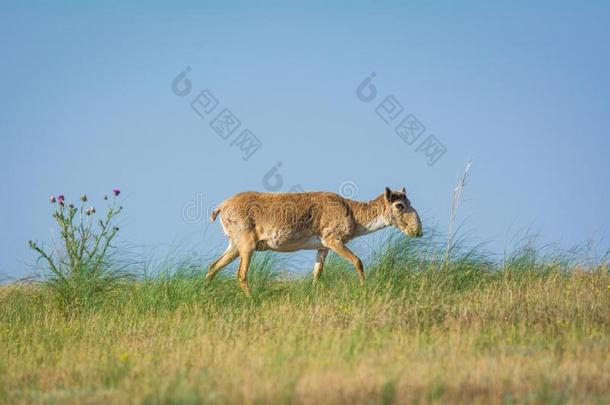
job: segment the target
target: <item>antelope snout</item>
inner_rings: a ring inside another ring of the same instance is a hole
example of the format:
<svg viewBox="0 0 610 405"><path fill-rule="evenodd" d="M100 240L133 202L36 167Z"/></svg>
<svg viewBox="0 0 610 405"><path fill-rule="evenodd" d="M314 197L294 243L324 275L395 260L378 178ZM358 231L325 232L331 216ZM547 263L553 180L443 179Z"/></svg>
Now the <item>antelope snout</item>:
<svg viewBox="0 0 610 405"><path fill-rule="evenodd" d="M410 237L412 237L419 238L423 236L423 231L421 225L416 226L408 227L401 228L401 231L406 235Z"/></svg>
<svg viewBox="0 0 610 405"><path fill-rule="evenodd" d="M419 238L423 236L423 231L420 225L419 227L410 229L406 232L405 232L408 236L412 237Z"/></svg>
<svg viewBox="0 0 610 405"><path fill-rule="evenodd" d="M419 238L423 236L423 230L421 221L416 211L413 211L414 215L413 222L411 223L410 232L409 231L410 236Z"/></svg>

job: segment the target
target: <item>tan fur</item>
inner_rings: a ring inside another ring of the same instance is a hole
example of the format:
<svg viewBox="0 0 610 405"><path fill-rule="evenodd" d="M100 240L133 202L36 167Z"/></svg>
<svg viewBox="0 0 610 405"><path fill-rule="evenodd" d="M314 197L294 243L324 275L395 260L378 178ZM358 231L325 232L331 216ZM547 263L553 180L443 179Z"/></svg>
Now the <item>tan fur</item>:
<svg viewBox="0 0 610 405"><path fill-rule="evenodd" d="M220 213L223 230L229 239L229 245L226 250L209 268L206 280L211 280L218 271L239 256L241 260L237 277L240 285L245 292L249 294L249 287L247 283L247 272L253 251L271 250L285 252L308 249L318 249L314 273L314 284L322 273L324 261L329 249L348 260L355 266L361 282L364 283L364 270L361 260L345 246L347 242L357 237L377 230L390 225L396 226L407 235L418 237L422 235L421 223L417 213L408 200L404 188L400 191L392 191L386 188L383 194L369 202L354 201L329 192L277 193L244 192L237 194L221 203L211 214L210 219L215 220Z"/></svg>

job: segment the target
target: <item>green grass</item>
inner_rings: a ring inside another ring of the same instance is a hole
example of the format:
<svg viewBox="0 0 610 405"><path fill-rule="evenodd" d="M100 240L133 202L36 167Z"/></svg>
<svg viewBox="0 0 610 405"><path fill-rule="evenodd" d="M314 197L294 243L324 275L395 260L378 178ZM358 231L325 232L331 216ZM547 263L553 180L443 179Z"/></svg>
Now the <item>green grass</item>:
<svg viewBox="0 0 610 405"><path fill-rule="evenodd" d="M432 240L422 241L393 236L374 254L368 266L366 286L359 286L354 270L340 258L330 256L319 286L311 286L311 276L290 279L280 272L281 263L276 255L257 254L249 275L253 295L246 298L231 275L218 276L209 287L203 284L204 269L184 263L161 273L133 280L115 279L93 299L72 308L47 284L3 286L0 290L0 403L44 402L228 403L575 403L609 403L610 394L610 268L604 263L583 266L573 256L522 249L498 263L476 249L453 248L447 262L441 245Z"/></svg>

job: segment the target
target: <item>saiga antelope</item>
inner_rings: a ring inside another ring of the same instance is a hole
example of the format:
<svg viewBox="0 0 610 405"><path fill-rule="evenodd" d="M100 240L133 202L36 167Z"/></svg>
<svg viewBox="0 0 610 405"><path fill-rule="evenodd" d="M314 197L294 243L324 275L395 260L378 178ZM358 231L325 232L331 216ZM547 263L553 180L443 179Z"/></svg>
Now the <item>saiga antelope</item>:
<svg viewBox="0 0 610 405"><path fill-rule="evenodd" d="M211 214L210 218L213 222L220 213L223 230L229 240L227 250L210 265L205 280L209 282L216 273L239 256L240 262L237 278L239 285L248 295L250 291L247 281L248 268L254 251L273 250L283 252L290 252L300 250L318 250L313 272L314 285L321 276L325 260L330 249L353 264L358 274L360 282L364 283L365 276L362 262L345 244L352 239L378 230L390 225L396 227L409 236L422 237L422 225L419 217L406 195L405 187L398 191L393 191L386 187L383 194L370 202L360 202L345 198L330 192L274 193L245 192L237 194L221 203Z"/></svg>

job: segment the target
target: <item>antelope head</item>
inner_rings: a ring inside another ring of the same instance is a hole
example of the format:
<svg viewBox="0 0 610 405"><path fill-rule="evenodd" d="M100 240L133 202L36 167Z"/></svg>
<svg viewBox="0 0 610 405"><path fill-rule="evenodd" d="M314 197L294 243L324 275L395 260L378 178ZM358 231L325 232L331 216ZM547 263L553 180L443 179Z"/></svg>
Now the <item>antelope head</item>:
<svg viewBox="0 0 610 405"><path fill-rule="evenodd" d="M399 191L393 191L386 187L384 193L385 215L389 224L396 227L405 234L412 237L419 237L423 236L422 226L421 221L417 212L412 206L406 195L406 191L404 187Z"/></svg>

